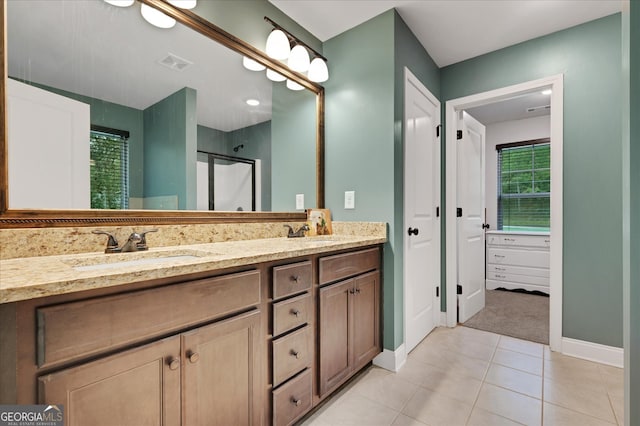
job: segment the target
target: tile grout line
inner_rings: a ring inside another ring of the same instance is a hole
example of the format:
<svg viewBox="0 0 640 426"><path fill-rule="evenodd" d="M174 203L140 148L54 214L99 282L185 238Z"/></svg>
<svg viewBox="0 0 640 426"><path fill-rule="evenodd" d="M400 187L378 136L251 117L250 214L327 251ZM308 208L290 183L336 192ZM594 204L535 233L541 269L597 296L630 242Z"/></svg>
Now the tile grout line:
<svg viewBox="0 0 640 426"><path fill-rule="evenodd" d="M544 347L543 346L542 367L542 373L541 378L542 376L541 385L542 386L541 393L541 425L544 426L544 416L545 394L545 360L545 356L546 352Z"/></svg>
<svg viewBox="0 0 640 426"><path fill-rule="evenodd" d="M488 365L480 382L480 387L472 405L472 408L465 422L465 425L468 425L472 414L475 408L484 384L490 368L496 353L499 346L500 336L499 336L490 359Z"/></svg>

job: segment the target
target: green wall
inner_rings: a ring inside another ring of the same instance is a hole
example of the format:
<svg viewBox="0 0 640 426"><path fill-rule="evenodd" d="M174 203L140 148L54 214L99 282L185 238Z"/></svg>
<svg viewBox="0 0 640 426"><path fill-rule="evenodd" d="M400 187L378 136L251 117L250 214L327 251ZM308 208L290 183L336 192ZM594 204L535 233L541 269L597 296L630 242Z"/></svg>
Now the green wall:
<svg viewBox="0 0 640 426"><path fill-rule="evenodd" d="M189 88L184 88L144 110L144 183L144 191L145 197L178 195L178 208L192 210L196 209L196 162L197 140L196 107L196 91Z"/></svg>
<svg viewBox="0 0 640 426"><path fill-rule="evenodd" d="M439 95L439 70L396 12L391 10L324 43L324 51L329 59L331 78L325 85L326 93L325 143L326 175L325 183L327 207L331 209L335 220L352 221L379 221L388 223L388 241L384 248L383 329L384 348L394 350L404 341L403 323L402 232L403 227L402 206L403 157L402 149L403 93L404 66L408 67L435 95ZM344 191L355 190L356 209L344 210Z"/></svg>
<svg viewBox="0 0 640 426"><path fill-rule="evenodd" d="M640 122L638 118L640 114L640 1L634 0L626 4L629 8L623 10L623 91L624 95L623 120L623 155L624 161L623 174L624 200L624 271L625 377L625 420L628 425L640 424L640 406L637 402L640 397L640 264L637 260L640 256L640 166Z"/></svg>
<svg viewBox="0 0 640 426"><path fill-rule="evenodd" d="M231 154L227 151L230 151L228 139L228 132L226 132L200 125L197 125L197 149L207 152L216 153L227 155Z"/></svg>
<svg viewBox="0 0 640 426"><path fill-rule="evenodd" d="M564 185L563 318L563 336L622 348L622 192L620 182L621 158L621 89L620 85L621 65L621 22L620 13L442 68L441 92L443 101L557 74L564 74Z"/></svg>

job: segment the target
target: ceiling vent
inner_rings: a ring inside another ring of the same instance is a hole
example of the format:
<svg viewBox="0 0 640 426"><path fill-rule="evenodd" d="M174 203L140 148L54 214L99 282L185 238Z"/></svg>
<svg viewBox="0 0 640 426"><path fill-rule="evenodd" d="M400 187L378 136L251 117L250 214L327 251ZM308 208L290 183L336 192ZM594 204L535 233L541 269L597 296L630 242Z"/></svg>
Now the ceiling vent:
<svg viewBox="0 0 640 426"><path fill-rule="evenodd" d="M550 105L544 105L542 106L530 107L526 109L527 114L528 113L531 113L543 110L548 110L550 109Z"/></svg>
<svg viewBox="0 0 640 426"><path fill-rule="evenodd" d="M164 66L173 70L182 71L192 65L194 63L171 53L169 53L166 57L160 60L159 63Z"/></svg>

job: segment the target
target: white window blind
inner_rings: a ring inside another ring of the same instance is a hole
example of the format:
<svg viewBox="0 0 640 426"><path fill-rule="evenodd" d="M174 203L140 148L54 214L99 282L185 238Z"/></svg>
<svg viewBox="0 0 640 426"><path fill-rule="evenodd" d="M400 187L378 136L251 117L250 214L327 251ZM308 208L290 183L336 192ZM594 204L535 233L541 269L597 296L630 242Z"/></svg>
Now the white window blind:
<svg viewBox="0 0 640 426"><path fill-rule="evenodd" d="M550 147L549 138L540 140L520 142L509 144L497 145L498 161L498 229L508 231L550 231Z"/></svg>
<svg viewBox="0 0 640 426"><path fill-rule="evenodd" d="M91 126L90 147L91 208L104 209L128 209L129 191L129 149L128 144L129 132L95 126Z"/></svg>

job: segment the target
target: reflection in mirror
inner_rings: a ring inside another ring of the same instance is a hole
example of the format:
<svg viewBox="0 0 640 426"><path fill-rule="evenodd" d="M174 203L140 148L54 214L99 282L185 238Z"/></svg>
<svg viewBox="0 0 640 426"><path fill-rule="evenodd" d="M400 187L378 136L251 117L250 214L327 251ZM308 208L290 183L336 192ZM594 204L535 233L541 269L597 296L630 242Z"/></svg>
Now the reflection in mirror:
<svg viewBox="0 0 640 426"><path fill-rule="evenodd" d="M8 70L7 101L9 209L39 209L138 208L194 210L211 208L237 211L239 206L197 201L204 181L198 178L198 151L235 157L258 164L252 198L255 202L242 210L271 211L293 211L297 194L305 194L305 207L316 207L316 95L308 90L292 92L282 83L273 83L262 73L243 68L241 55L180 24L170 29L155 28L142 19L138 3L128 8L114 7L101 0L77 1L52 0L46 1L22 0L7 2L7 44ZM248 99L259 100L259 105L248 106ZM231 187L224 190L231 193L237 190Z"/></svg>

